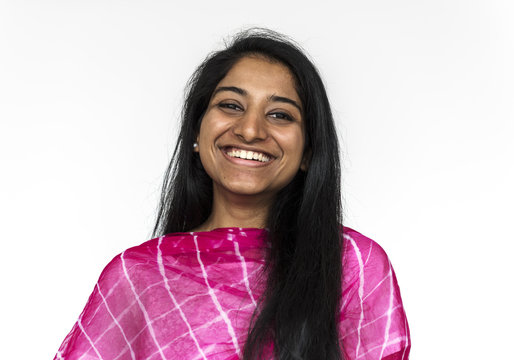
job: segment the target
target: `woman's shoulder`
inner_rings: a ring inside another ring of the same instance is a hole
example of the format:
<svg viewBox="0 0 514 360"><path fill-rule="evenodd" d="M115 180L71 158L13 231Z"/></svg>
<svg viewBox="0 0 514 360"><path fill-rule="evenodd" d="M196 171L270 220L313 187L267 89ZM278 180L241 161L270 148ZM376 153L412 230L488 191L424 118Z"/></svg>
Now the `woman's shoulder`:
<svg viewBox="0 0 514 360"><path fill-rule="evenodd" d="M384 307L389 304L383 303L384 299L388 299L391 292L395 293L401 303L398 285L393 267L387 254L384 250L377 242L362 234L350 228L345 227L343 230L343 253L342 257L343 273L343 292L349 292L355 294L360 293L362 300L367 299L367 303L381 303Z"/></svg>
<svg viewBox="0 0 514 360"><path fill-rule="evenodd" d="M113 274L113 276L125 276L127 271L133 270L137 275L144 271L151 272L160 271L161 265L166 266L171 263L175 264L178 257L182 262L187 263L186 258L192 259L196 259L198 251L205 255L209 253L220 252L226 250L230 250L234 251L234 239L237 239L239 246L239 250L255 247L262 247L263 242L260 237L266 233L264 229L221 228L206 232L174 232L150 239L138 245L130 247L118 254L107 264L102 273L102 278L107 274Z"/></svg>
<svg viewBox="0 0 514 360"><path fill-rule="evenodd" d="M346 261L356 262L362 266L369 265L371 261L375 266L381 264L388 267L389 265L389 259L385 251L376 241L349 227L342 227L343 245L343 256Z"/></svg>
<svg viewBox="0 0 514 360"><path fill-rule="evenodd" d="M150 268L155 269L158 262L158 249L159 238L155 238L146 241L138 245L130 247L121 252L116 255L109 261L100 274L99 281L104 282L108 282L115 281L121 277L126 277L127 272L136 269Z"/></svg>
<svg viewBox="0 0 514 360"><path fill-rule="evenodd" d="M363 287L362 292L368 290L374 292L374 286L383 285L384 279L391 277L396 287L396 282L393 268L389 258L385 251L377 242L355 230L348 227L344 227L342 232L343 240L343 251L342 255L343 275L343 288L347 289L353 287Z"/></svg>

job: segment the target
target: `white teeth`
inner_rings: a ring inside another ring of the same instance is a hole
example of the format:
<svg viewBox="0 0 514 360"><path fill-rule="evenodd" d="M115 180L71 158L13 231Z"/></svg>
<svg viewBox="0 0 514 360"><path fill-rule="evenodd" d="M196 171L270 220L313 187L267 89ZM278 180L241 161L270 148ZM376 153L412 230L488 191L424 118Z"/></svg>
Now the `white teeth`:
<svg viewBox="0 0 514 360"><path fill-rule="evenodd" d="M262 162L266 162L271 161L269 157L261 153L257 152L242 150L237 149L239 150L234 150L227 152L227 155L234 157L251 160L256 160Z"/></svg>

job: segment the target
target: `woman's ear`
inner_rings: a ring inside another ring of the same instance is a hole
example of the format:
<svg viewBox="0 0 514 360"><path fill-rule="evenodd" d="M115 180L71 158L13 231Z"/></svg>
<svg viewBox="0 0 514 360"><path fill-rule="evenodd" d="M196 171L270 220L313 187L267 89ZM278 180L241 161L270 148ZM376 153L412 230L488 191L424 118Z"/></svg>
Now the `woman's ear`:
<svg viewBox="0 0 514 360"><path fill-rule="evenodd" d="M305 148L302 160L300 165L300 169L305 172L307 171L310 163L312 153L310 148L306 149Z"/></svg>
<svg viewBox="0 0 514 360"><path fill-rule="evenodd" d="M193 145L193 151L198 153L199 152L198 145L198 138L197 136L196 140Z"/></svg>

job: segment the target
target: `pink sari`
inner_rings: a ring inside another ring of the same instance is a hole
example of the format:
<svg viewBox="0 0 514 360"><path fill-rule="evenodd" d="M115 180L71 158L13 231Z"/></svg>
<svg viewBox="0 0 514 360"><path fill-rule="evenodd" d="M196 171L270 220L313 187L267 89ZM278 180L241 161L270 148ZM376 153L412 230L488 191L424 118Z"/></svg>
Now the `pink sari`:
<svg viewBox="0 0 514 360"><path fill-rule="evenodd" d="M114 258L103 271L82 313L61 346L54 359L77 360L101 359L105 360L166 359L237 359L241 358L251 316L262 293L265 279L260 274L264 264L267 230L261 229L221 228L209 232L177 233L163 236L129 249ZM343 281L340 321L340 337L345 359L380 360L393 360L408 359L410 348L409 330L394 272L385 252L378 244L350 228L344 228Z"/></svg>

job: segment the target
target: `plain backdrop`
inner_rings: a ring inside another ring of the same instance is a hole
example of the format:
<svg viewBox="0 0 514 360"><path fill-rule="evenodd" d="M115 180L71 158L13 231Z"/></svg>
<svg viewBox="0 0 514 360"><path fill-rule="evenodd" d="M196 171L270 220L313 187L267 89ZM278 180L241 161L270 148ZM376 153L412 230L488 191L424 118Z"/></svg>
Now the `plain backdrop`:
<svg viewBox="0 0 514 360"><path fill-rule="evenodd" d="M231 34L250 26L264 26L290 35L304 47L320 69L328 91L342 144L345 224L378 241L387 252L396 271L410 325L413 345L411 359L514 359L511 351L514 295L512 278L514 153L514 3L510 1L438 0L373 0L326 2L270 1L92 1L0 1L0 9L0 303L1 359L51 359L81 312L103 267L120 251L150 239L163 175L174 145L185 83L195 68L210 51L220 49Z"/></svg>

